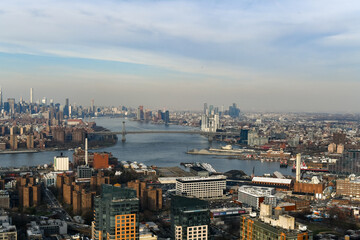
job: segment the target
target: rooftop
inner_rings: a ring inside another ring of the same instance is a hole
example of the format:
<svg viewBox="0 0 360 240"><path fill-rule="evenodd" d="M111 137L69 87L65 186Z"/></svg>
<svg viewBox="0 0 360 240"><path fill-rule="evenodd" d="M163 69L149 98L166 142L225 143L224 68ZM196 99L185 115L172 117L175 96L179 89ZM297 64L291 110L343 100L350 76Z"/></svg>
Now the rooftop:
<svg viewBox="0 0 360 240"><path fill-rule="evenodd" d="M178 181L186 182L187 181L201 181L218 180L226 180L226 176L222 175L212 175L214 176L204 177L197 177L199 176L191 177L185 177L177 178Z"/></svg>
<svg viewBox="0 0 360 240"><path fill-rule="evenodd" d="M252 182L257 182L270 183L287 184L291 184L292 180L293 179L283 179L267 177L254 177L252 180Z"/></svg>

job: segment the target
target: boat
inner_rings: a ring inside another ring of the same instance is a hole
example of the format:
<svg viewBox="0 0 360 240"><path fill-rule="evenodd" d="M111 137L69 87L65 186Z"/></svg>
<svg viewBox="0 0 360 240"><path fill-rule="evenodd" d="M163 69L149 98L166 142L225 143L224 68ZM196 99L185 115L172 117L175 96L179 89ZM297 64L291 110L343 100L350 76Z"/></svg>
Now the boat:
<svg viewBox="0 0 360 240"><path fill-rule="evenodd" d="M288 164L286 160L284 161L280 161L280 168L287 168L288 166Z"/></svg>
<svg viewBox="0 0 360 240"><path fill-rule="evenodd" d="M328 169L318 168L308 168L305 163L306 162L302 162L301 167L300 165L300 169L301 171L316 172L329 172L329 170ZM292 170L294 173L296 170L296 164L294 163Z"/></svg>
<svg viewBox="0 0 360 240"><path fill-rule="evenodd" d="M221 149L224 150L232 150L232 145L225 145L227 146L222 146Z"/></svg>

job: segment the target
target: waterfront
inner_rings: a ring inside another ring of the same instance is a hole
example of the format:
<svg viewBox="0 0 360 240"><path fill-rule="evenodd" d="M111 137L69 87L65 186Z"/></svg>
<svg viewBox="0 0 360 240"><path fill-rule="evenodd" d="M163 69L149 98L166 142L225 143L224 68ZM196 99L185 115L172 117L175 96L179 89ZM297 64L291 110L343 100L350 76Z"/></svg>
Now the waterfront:
<svg viewBox="0 0 360 240"><path fill-rule="evenodd" d="M200 149L207 148L210 146L207 138L199 135L179 134L130 134L126 136L126 143L121 143L121 135L117 144L113 146L104 148L97 149L96 151L105 151L110 152L121 161L124 160L142 162L147 165L166 166L180 166L180 162L209 162L217 171L242 170L247 174L251 174L254 166L256 175L260 175L277 171L287 175L293 175L290 168L280 168L278 162L265 162L246 160L229 159L225 156L189 155L185 152L193 148ZM30 153L12 154L4 154L0 155L0 167L6 167L33 166L51 163L54 157L58 155L62 152L72 159L72 151L51 151L47 152ZM174 125L167 126L126 120L126 131L149 130L171 130L176 131L193 130L192 128ZM98 118L94 119L98 125L106 128L112 131L121 131L124 119L116 118ZM212 147L218 147L219 143L213 142Z"/></svg>

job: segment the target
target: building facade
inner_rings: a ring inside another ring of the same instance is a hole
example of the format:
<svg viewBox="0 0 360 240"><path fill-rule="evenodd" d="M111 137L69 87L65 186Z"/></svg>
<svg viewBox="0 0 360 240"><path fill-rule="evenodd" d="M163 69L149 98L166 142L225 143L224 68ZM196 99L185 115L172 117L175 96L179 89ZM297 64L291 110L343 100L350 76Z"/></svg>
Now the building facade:
<svg viewBox="0 0 360 240"><path fill-rule="evenodd" d="M139 208L139 200L136 196L136 191L132 189L118 187L110 185L102 185L102 191L101 195L95 198L94 209L94 220L92 224L92 239L97 240L106 240L110 239L119 240L135 240L139 239L139 220L138 216Z"/></svg>
<svg viewBox="0 0 360 240"><path fill-rule="evenodd" d="M222 197L226 188L226 176L222 175L215 175L217 176L203 177L188 177L180 178L176 179L176 195L193 196L199 198L217 198Z"/></svg>
<svg viewBox="0 0 360 240"><path fill-rule="evenodd" d="M256 209L259 209L261 203L265 201L265 198L270 196L274 194L275 193L275 189L270 187L261 187L244 185L244 186L239 187L238 192L238 201L242 203L252 207Z"/></svg>
<svg viewBox="0 0 360 240"><path fill-rule="evenodd" d="M171 199L171 221L172 239L179 240L185 240L189 239L196 240L205 240L209 239L210 210L207 201L198 199L174 195Z"/></svg>
<svg viewBox="0 0 360 240"><path fill-rule="evenodd" d="M312 240L313 238L312 232L308 230L306 226L295 222L295 218L288 215L280 214L277 216L272 215L272 207L269 205L261 204L259 217L248 215L243 215L240 224L240 239L244 239L263 240L263 239L272 240L284 239L289 240Z"/></svg>
<svg viewBox="0 0 360 240"><path fill-rule="evenodd" d="M15 225L12 225L12 218L6 215L1 215L0 218L0 239L3 240L17 240L17 230Z"/></svg>
<svg viewBox="0 0 360 240"><path fill-rule="evenodd" d="M346 196L360 198L360 179L354 179L352 180L348 178L346 179L338 179L336 182L336 191L337 195L341 195Z"/></svg>
<svg viewBox="0 0 360 240"><path fill-rule="evenodd" d="M68 171L69 169L69 157L61 156L57 156L55 157L54 158L54 171Z"/></svg>

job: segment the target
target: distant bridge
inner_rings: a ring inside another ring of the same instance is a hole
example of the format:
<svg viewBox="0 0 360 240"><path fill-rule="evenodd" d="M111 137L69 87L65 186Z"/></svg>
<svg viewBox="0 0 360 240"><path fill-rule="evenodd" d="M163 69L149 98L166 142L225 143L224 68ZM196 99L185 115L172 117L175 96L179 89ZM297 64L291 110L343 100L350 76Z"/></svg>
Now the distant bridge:
<svg viewBox="0 0 360 240"><path fill-rule="evenodd" d="M102 131L89 133L89 134L110 135L122 135L122 141L125 142L126 140L126 135L129 134L193 134L191 135L198 134L203 135L208 137L211 142L215 136L224 136L229 137L238 136L241 134L238 132L213 132L193 131L182 131L170 130L172 131L164 130L150 130L130 131L126 131L125 128L125 122L123 122L123 124L122 131L113 132L111 131Z"/></svg>

